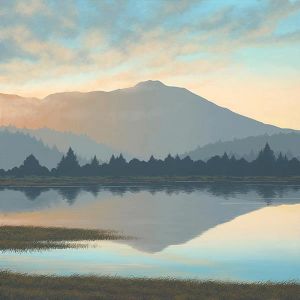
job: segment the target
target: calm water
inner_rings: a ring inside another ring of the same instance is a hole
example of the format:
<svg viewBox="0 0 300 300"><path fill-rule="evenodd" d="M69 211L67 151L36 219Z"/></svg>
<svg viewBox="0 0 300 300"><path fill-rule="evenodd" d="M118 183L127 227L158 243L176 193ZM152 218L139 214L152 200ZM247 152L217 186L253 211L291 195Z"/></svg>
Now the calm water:
<svg viewBox="0 0 300 300"><path fill-rule="evenodd" d="M92 242L89 249L70 249L20 253L8 252L0 252L0 268L23 272L47 274L88 274L148 277L168 277L210 279L252 281L274 281L295 280L300 281L300 186L282 186L241 184L237 185L207 184L205 185L188 183L175 186L129 186L99 187L32 188L0 189L0 224L56 226L113 229L138 238L127 241L104 241Z"/></svg>

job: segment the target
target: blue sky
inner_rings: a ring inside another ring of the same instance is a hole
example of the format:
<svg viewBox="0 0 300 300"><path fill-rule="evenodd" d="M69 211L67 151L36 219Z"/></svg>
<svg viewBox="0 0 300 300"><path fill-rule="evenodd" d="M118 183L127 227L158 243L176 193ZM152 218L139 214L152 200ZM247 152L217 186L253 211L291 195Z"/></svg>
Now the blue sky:
<svg viewBox="0 0 300 300"><path fill-rule="evenodd" d="M116 1L102 0L50 0L46 1L38 0L16 1L0 0L0 91L4 93L15 93L23 95L43 97L52 92L76 90L108 90L130 86L142 80L157 79L171 85L183 86L221 105L247 115L283 126L300 127L295 115L287 110L287 105L293 110L300 109L299 98L300 40L300 0L180 0L120 0ZM271 104L279 114L272 119L265 118ZM274 91L273 95L269 94L271 87ZM257 111L258 104L262 111Z"/></svg>

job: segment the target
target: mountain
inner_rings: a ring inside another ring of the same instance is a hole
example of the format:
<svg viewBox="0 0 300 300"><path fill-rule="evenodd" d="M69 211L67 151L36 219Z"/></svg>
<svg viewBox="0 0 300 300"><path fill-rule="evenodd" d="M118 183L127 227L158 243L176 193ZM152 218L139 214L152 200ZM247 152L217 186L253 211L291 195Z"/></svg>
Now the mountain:
<svg viewBox="0 0 300 300"><path fill-rule="evenodd" d="M114 150L104 144L98 143L86 135L80 134L75 134L71 132L61 132L47 128L34 129L20 128L9 126L4 128L11 132L20 132L25 133L42 141L46 145L51 148L56 147L61 153L66 153L69 147L72 147L75 153L84 161L89 161L95 154L102 161L108 161L112 154L120 153L121 151ZM125 153L124 157L130 157L130 155Z"/></svg>
<svg viewBox="0 0 300 300"><path fill-rule="evenodd" d="M265 134L272 134L291 131L262 123L235 113L229 110L216 105L201 97L183 88L167 86L158 81L145 81L131 88L115 90L110 92L97 91L88 93L74 92L52 94L41 100L25 98L19 107L20 99L7 99L2 95L0 99L2 114L0 121L3 125L13 125L18 127L37 128L46 127L60 131L71 131L78 134L85 134L98 142L114 149L118 149L139 157L148 157L152 154L162 157L168 154L183 153L200 146L220 140L229 140Z"/></svg>
<svg viewBox="0 0 300 300"><path fill-rule="evenodd" d="M241 139L236 139L229 141L224 142L220 141L213 143L200 147L198 147L194 150L181 155L181 157L190 156L194 160L206 160L215 155L221 156L226 152L230 155L234 155L238 158L243 157L250 161L256 158L259 152L264 146L268 142L272 150L278 155L280 151L289 158L296 157L300 158L300 132L292 132L290 133L282 133L271 135L267 135L253 136Z"/></svg>
<svg viewBox="0 0 300 300"><path fill-rule="evenodd" d="M19 132L10 132L6 130L0 130L0 169L9 169L13 167L21 165L26 157L32 154L37 158L42 165L51 168L55 167L60 160L63 154L55 148L51 148L47 146L33 137L23 133Z"/></svg>

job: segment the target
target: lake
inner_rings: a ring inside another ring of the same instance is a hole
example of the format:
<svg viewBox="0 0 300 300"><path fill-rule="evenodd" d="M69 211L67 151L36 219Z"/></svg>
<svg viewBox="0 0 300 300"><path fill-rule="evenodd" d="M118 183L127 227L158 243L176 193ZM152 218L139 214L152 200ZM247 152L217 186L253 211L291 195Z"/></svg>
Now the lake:
<svg viewBox="0 0 300 300"><path fill-rule="evenodd" d="M300 185L244 184L204 184L187 182L167 185L134 185L79 187L34 187L0 188L0 224L78 227L87 228L112 229L137 238L123 241L101 241L89 242L90 248L21 252L5 251L0 253L0 268L14 271L41 274L56 274L60 275L81 274L113 275L131 277L164 277L245 281L282 281L293 280L300 281Z"/></svg>

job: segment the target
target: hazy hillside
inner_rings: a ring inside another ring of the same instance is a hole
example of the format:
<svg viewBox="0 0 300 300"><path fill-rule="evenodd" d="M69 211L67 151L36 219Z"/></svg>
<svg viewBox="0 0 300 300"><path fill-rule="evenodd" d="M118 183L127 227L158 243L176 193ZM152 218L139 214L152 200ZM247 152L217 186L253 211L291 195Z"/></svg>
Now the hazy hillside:
<svg viewBox="0 0 300 300"><path fill-rule="evenodd" d="M146 81L138 84L132 88L116 90L111 92L97 92L81 93L77 92L53 94L41 100L24 99L24 103L17 109L19 105L19 99L5 99L5 95L0 97L0 102L2 110L2 124L13 125L18 127L37 128L46 127L61 131L70 131L81 134L86 134L97 141L115 149L119 149L137 156L149 157L149 155L164 156L169 153L183 153L200 146L220 140L229 140L264 134L272 134L287 131L282 129L253 120L237 114L227 109L218 106L199 96L183 88L169 87L158 81ZM13 110L14 114L6 113Z"/></svg>
<svg viewBox="0 0 300 300"><path fill-rule="evenodd" d="M287 155L289 158L294 157L300 157L300 133L296 132L291 133L281 133L272 135L268 135L252 136L251 137L224 142L221 141L214 143L209 144L202 147L198 147L194 150L186 153L181 156L190 156L194 160L198 160L200 159L205 160L209 158L214 155L223 155L225 151L229 154L233 154L239 157L244 157L249 160L256 158L257 154L264 146L268 142L273 150L278 154L280 151Z"/></svg>
<svg viewBox="0 0 300 300"><path fill-rule="evenodd" d="M34 154L41 164L50 168L55 167L61 158L63 154L55 148L50 148L45 145L40 141L26 134L18 132L14 133L2 129L0 132L0 169L8 169L13 167L18 166L23 163L24 159L30 154Z"/></svg>
<svg viewBox="0 0 300 300"><path fill-rule="evenodd" d="M11 132L22 132L27 134L40 140L45 144L51 148L55 147L61 152L66 153L69 147L71 146L75 152L84 160L90 160L95 154L102 161L108 161L112 154L118 153L121 151L114 150L104 144L98 143L86 135L80 134L75 134L71 132L61 132L46 128L36 129L17 128L10 126L5 128ZM128 157L129 155L123 154Z"/></svg>

